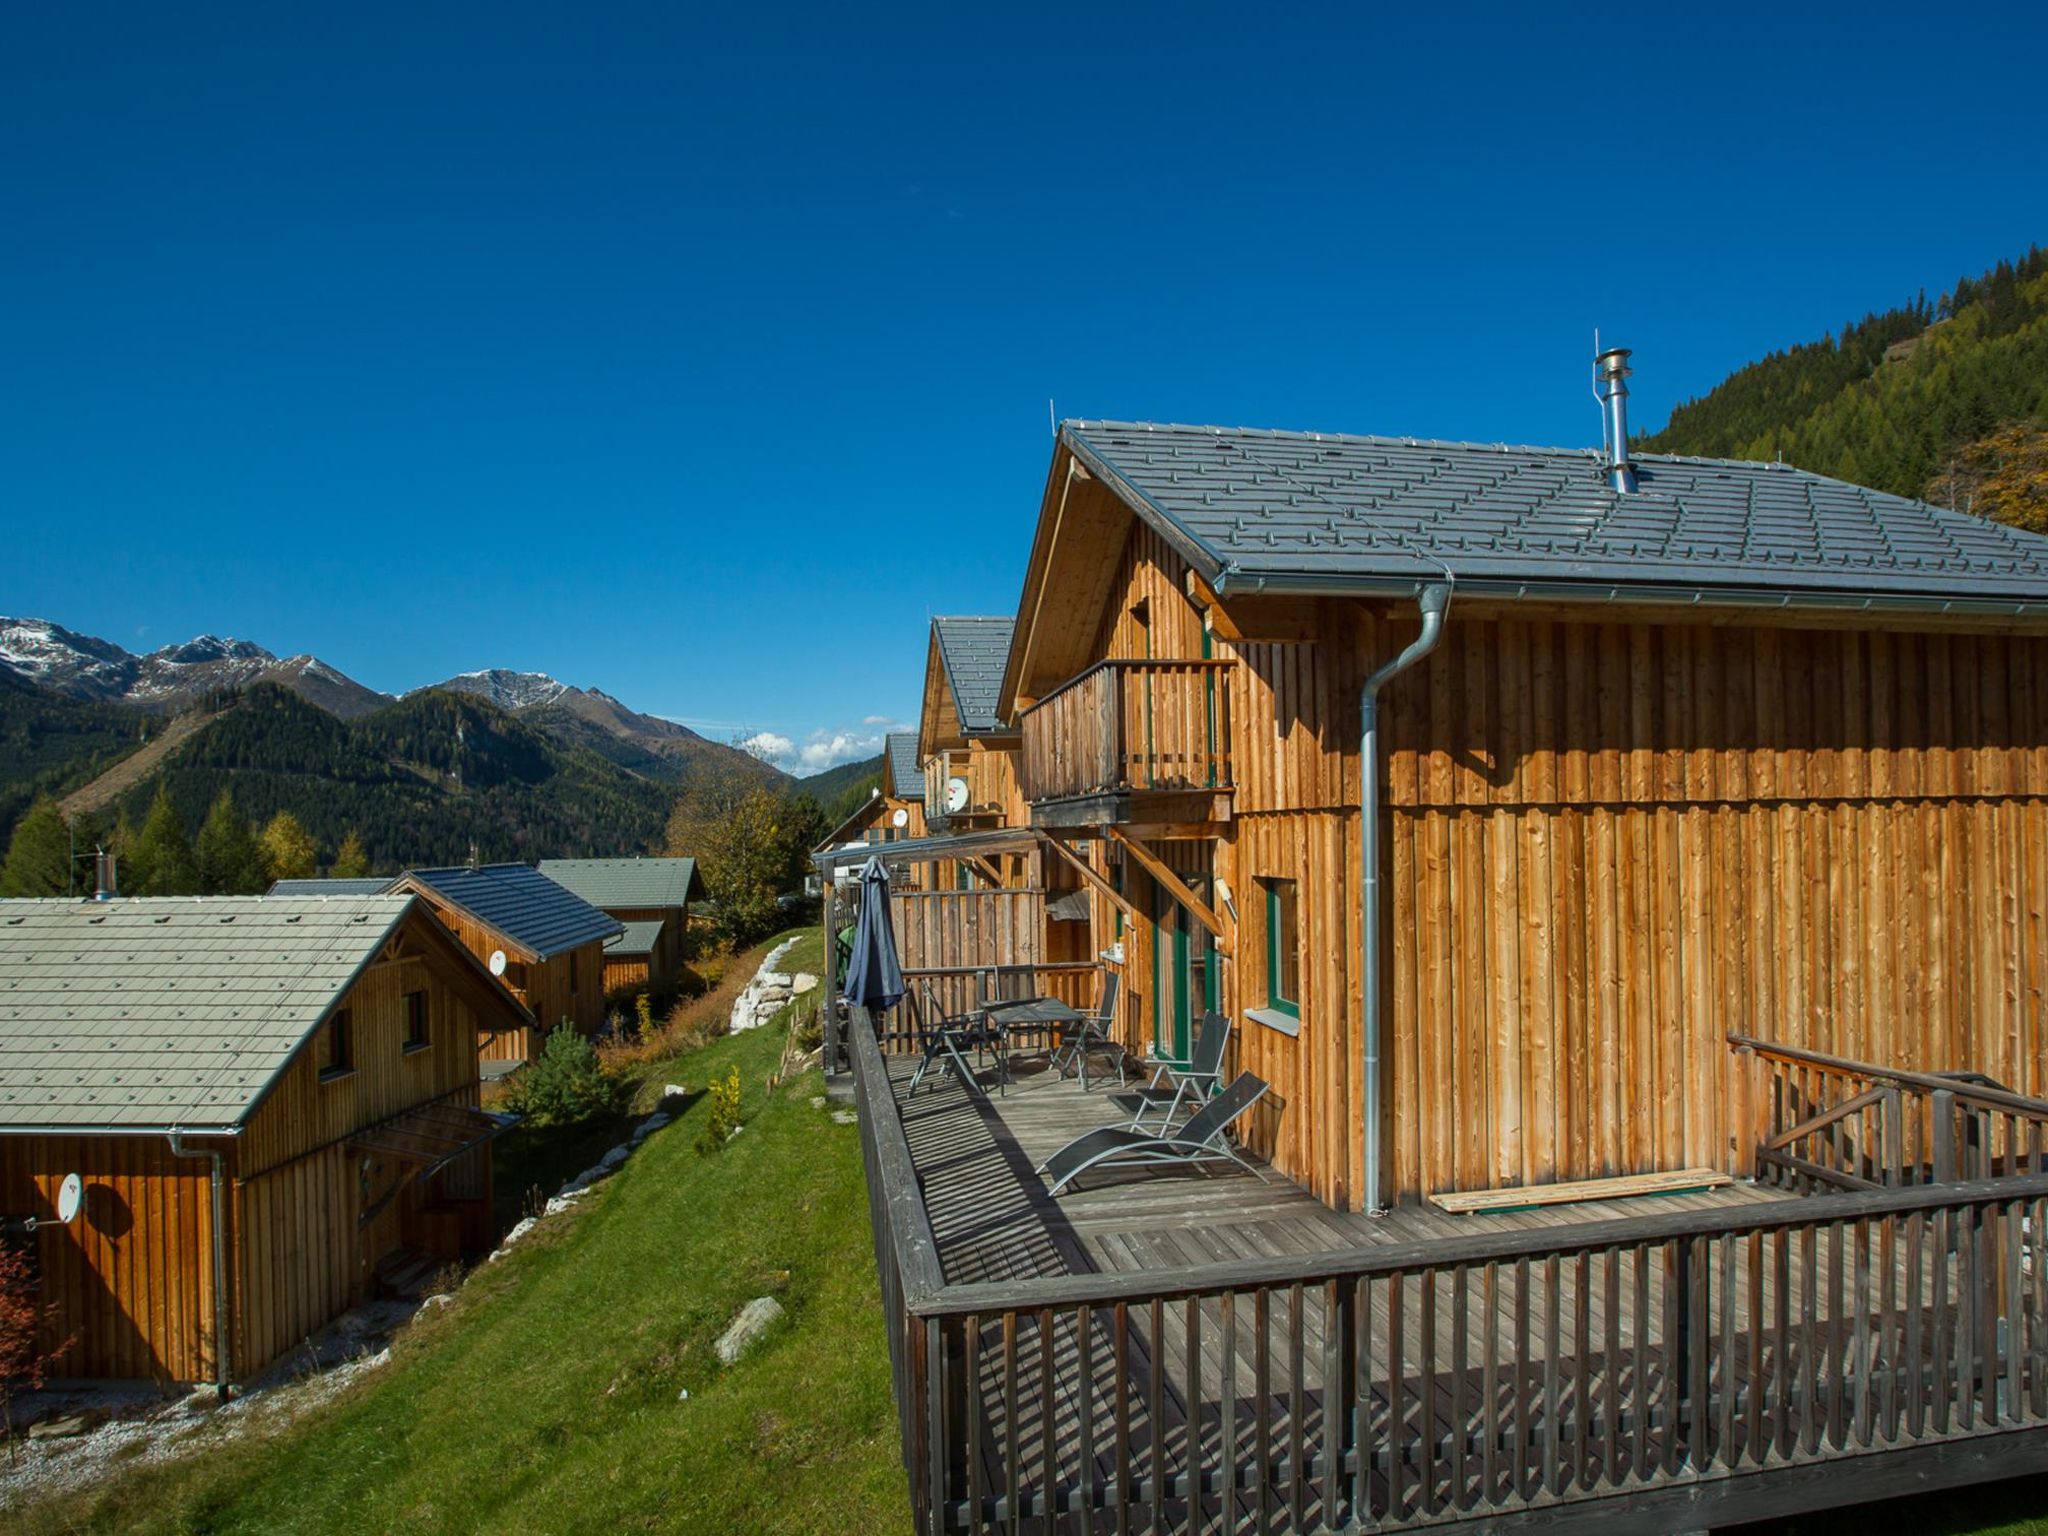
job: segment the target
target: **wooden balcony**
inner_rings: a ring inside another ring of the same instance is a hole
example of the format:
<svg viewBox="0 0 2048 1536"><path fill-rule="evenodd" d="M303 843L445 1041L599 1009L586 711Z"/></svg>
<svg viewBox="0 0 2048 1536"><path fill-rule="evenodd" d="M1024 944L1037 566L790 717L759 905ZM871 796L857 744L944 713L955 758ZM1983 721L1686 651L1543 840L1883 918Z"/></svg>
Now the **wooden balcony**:
<svg viewBox="0 0 2048 1536"><path fill-rule="evenodd" d="M1033 1166L1071 1135L1118 1118L1105 1093L1028 1074L999 1098L972 1097L950 1081L908 1094L912 1057L892 1053L859 1012L850 1031L878 1264L915 1530L1355 1531L1447 1527L1644 1532L1738 1523L2033 1470L2048 1453L2048 1177L2039 1173L2045 1105L1964 1086L1917 1146L1883 1073L1751 1054L1759 1136L1838 1184L1819 1196L1749 1181L1707 1193L1466 1218L1409 1206L1378 1220L1329 1210L1280 1179L1265 1185L1239 1170L1103 1175L1053 1201ZM1980 1157L1963 1159L1978 1112Z"/></svg>
<svg viewBox="0 0 2048 1536"><path fill-rule="evenodd" d="M1022 715L1022 790L1038 825L1071 825L1130 820L1133 796L1186 802L1181 808L1166 808L1159 819L1206 820L1227 817L1232 778L1228 661L1115 659L1100 662L1055 689Z"/></svg>
<svg viewBox="0 0 2048 1536"><path fill-rule="evenodd" d="M956 748L936 753L924 763L925 812L928 825L935 827L984 824L992 820L1000 821L1005 809L1005 774L1007 754L991 749ZM966 801L956 811L948 808L948 784L956 778L967 785Z"/></svg>

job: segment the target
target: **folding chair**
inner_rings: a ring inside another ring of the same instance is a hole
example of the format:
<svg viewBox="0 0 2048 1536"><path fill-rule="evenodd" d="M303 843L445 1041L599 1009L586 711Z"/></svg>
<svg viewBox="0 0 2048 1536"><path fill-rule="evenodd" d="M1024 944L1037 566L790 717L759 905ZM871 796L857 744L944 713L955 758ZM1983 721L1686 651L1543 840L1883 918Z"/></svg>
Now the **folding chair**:
<svg viewBox="0 0 2048 1536"><path fill-rule="evenodd" d="M1177 1130L1165 1128L1155 1132L1108 1126L1086 1133L1055 1152L1035 1171L1055 1178L1049 1192L1055 1196L1082 1173L1109 1166L1189 1166L1226 1161L1236 1163L1265 1182L1265 1173L1233 1151L1226 1139L1227 1130L1268 1091L1268 1084L1250 1073L1243 1073Z"/></svg>
<svg viewBox="0 0 2048 1536"><path fill-rule="evenodd" d="M1161 1061L1148 1085L1114 1096L1115 1103L1132 1111L1131 1129L1139 1129L1148 1111L1163 1107L1162 1126L1169 1126L1184 1106L1191 1112L1222 1088L1221 1073L1232 1025L1227 1015L1206 1010L1198 1022L1191 1057L1185 1062Z"/></svg>
<svg viewBox="0 0 2048 1536"><path fill-rule="evenodd" d="M1112 971L1105 975L1101 996L1095 1014L1070 1027L1063 1042L1051 1059L1051 1065L1063 1079L1069 1068L1081 1065L1084 1054L1089 1048L1114 1051L1120 1087L1126 1082L1124 1052L1112 1037L1121 977Z"/></svg>
<svg viewBox="0 0 2048 1536"><path fill-rule="evenodd" d="M921 1030L924 1057L910 1079L907 1092L914 1093L928 1070L936 1064L950 1068L971 1092L984 1092L961 1051L971 1048L984 1053L992 1042L998 1053L998 1084L1001 1091L1008 1071L1001 1058L1002 1044L1000 1034L988 1028L980 1012L946 1016L926 980L919 982L923 1012L927 1018Z"/></svg>

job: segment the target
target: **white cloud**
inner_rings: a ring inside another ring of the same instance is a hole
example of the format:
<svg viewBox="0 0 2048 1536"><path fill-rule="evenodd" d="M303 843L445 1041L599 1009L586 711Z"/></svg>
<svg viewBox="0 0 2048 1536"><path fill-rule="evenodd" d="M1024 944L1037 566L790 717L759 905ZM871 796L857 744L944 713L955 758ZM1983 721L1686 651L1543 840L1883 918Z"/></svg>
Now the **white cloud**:
<svg viewBox="0 0 2048 1536"><path fill-rule="evenodd" d="M795 764L792 770L802 775L818 773L847 762L855 761L878 755L883 747L882 737L871 732L858 733L848 730L815 732L795 755Z"/></svg>
<svg viewBox="0 0 2048 1536"><path fill-rule="evenodd" d="M761 731L746 737L737 743L740 749L762 760L784 765L795 750L795 744L790 738L768 731Z"/></svg>
<svg viewBox="0 0 2048 1536"><path fill-rule="evenodd" d="M863 717L862 724L871 727L884 726L892 727L896 724L890 716L882 714L873 714Z"/></svg>

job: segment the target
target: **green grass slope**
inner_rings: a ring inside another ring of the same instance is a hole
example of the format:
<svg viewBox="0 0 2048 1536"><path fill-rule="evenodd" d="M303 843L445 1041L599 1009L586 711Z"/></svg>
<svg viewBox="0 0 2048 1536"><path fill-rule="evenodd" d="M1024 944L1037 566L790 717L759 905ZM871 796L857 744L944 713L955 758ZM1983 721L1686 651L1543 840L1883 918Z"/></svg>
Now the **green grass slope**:
<svg viewBox="0 0 2048 1536"><path fill-rule="evenodd" d="M422 1315L395 1343L392 1362L290 1428L165 1467L127 1473L87 1495L9 1514L16 1532L747 1532L884 1533L909 1527L856 1130L809 1103L822 1090L816 1073L769 1090L783 1032L770 1026L645 1070L651 1084L677 1080L695 1088L737 1066L745 1129L717 1155L701 1156L692 1145L710 1104L701 1094L576 1213L547 1221L504 1258L481 1268L452 1305ZM788 1313L737 1366L719 1367L712 1346L743 1302L774 1293ZM816 936L793 958L793 965L817 964Z"/></svg>

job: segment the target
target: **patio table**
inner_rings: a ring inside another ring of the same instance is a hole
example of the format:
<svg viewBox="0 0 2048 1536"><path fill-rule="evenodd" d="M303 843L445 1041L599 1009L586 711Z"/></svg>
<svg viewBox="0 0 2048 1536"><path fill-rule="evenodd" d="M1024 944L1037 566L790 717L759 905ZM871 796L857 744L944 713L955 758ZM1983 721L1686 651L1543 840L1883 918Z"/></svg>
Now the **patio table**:
<svg viewBox="0 0 2048 1536"><path fill-rule="evenodd" d="M1085 1016L1071 1005L1051 996L984 1004L984 1017L1005 1041L1002 1069L1007 1077L1008 1038L1013 1034L1033 1033L1058 1035L1062 1031L1079 1025ZM1082 1064L1083 1088L1088 1089L1085 1057Z"/></svg>

